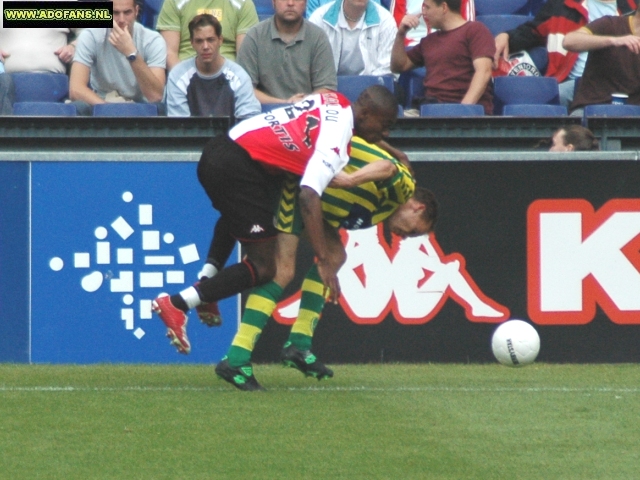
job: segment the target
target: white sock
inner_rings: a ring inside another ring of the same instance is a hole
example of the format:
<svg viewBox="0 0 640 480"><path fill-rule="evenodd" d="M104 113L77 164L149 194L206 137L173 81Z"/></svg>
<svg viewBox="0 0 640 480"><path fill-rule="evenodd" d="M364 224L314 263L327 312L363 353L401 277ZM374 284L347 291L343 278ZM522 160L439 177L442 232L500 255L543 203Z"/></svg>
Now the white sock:
<svg viewBox="0 0 640 480"><path fill-rule="evenodd" d="M180 296L183 298L189 309L192 309L202 304L203 303L198 294L197 290L193 287L190 287L180 292Z"/></svg>
<svg viewBox="0 0 640 480"><path fill-rule="evenodd" d="M209 278L213 277L214 276L218 273L218 270L213 264L207 263L202 267L202 269L198 274L198 279L200 279L204 277Z"/></svg>

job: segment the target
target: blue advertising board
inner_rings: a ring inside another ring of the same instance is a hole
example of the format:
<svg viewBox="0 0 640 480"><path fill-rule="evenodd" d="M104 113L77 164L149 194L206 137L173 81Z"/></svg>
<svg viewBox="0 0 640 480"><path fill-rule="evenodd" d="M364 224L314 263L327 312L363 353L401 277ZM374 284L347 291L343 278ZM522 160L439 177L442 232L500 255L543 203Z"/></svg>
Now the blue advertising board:
<svg viewBox="0 0 640 480"><path fill-rule="evenodd" d="M196 177L196 164L192 162L33 162L31 174L31 361L51 363L139 362L152 363L215 363L223 356L237 328L237 297L221 301L222 316L228 320L220 328L208 328L200 324L194 314L190 315L189 336L194 349L190 356L178 355L165 337L165 327L156 315L151 315L151 301L162 292L173 294L193 284L206 257L218 213L212 207ZM237 262L237 250L229 261Z"/></svg>
<svg viewBox="0 0 640 480"><path fill-rule="evenodd" d="M0 191L0 323L4 333L0 337L0 362L27 362L29 358L29 215L29 162L5 162L0 164L0 177L3 181L3 187Z"/></svg>

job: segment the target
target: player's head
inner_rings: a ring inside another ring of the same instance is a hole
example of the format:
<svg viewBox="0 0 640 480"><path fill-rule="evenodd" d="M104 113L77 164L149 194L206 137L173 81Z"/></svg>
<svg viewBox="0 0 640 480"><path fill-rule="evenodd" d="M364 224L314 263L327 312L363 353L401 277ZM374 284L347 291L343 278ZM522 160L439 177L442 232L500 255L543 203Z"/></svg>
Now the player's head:
<svg viewBox="0 0 640 480"><path fill-rule="evenodd" d="M414 195L404 204L399 207L385 222L389 229L395 234L403 238L420 236L430 233L434 228L437 220L438 212L438 204L434 194L426 188L416 187Z"/></svg>
<svg viewBox="0 0 640 480"><path fill-rule="evenodd" d="M369 87L363 91L353 105L355 133L369 143L376 143L386 137L389 133L390 128L395 124L397 118L398 106L395 96L385 87L381 85L375 85Z"/></svg>
<svg viewBox="0 0 640 480"><path fill-rule="evenodd" d="M197 68L208 73L214 70L220 56L220 51L223 41L221 25L217 18L209 14L201 14L194 17L188 25L190 36L191 44L197 55L196 62Z"/></svg>
<svg viewBox="0 0 640 480"><path fill-rule="evenodd" d="M588 129L579 125L570 125L572 126L563 127L557 130L552 137L552 145L549 151L552 152L579 151L595 151L599 150L599 143L592 132Z"/></svg>

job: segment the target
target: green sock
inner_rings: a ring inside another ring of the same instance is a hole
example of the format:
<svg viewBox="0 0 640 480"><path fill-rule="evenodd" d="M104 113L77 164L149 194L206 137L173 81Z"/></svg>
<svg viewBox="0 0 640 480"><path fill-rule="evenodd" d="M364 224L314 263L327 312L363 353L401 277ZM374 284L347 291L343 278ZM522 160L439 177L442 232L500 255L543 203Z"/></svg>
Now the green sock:
<svg viewBox="0 0 640 480"><path fill-rule="evenodd" d="M233 340L227 355L230 366L235 368L248 363L251 361L251 355L263 329L276 307L277 302L282 295L283 289L276 283L272 281L264 285L254 288L249 295L241 321L239 329Z"/></svg>
<svg viewBox="0 0 640 480"><path fill-rule="evenodd" d="M326 301L325 291L325 287L318 273L317 265L315 263L306 275L301 288L301 300L299 314L291 330L288 341L300 350L311 350L313 334L319 320Z"/></svg>

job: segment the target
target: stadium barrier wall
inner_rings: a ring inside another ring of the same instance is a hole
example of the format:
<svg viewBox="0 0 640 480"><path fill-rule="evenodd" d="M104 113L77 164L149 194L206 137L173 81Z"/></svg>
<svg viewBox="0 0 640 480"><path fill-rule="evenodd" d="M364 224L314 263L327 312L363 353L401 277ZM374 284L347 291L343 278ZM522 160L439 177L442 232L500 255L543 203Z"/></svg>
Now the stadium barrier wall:
<svg viewBox="0 0 640 480"><path fill-rule="evenodd" d="M382 228L344 233L349 259L340 276L343 292L340 306L328 305L316 333L313 350L329 363L395 361L418 362L491 362L490 337L497 323L509 318L526 318L535 324L543 341L539 360L553 362L634 362L639 360L640 289L640 201L637 194L639 152L634 150L569 154L511 151L431 151L426 141L404 136L420 184L434 190L441 204L440 218L434 235L397 243ZM159 363L214 363L224 354L238 325L240 303L236 297L221 302L225 323L218 329L205 328L192 314L189 330L194 352L181 357L168 345L161 322L149 316L149 301L162 291L175 292L193 283L207 250L216 217L194 174L202 142L225 126L202 123L193 136L178 128L171 142L153 129L136 139L135 130L123 129L121 136L101 134L80 142L51 135L0 144L0 171L6 184L0 199L0 308L5 334L0 342L0 361L44 363L146 362ZM256 361L277 361L296 307L296 288L292 285L260 340L254 356ZM309 248L303 246L299 261L297 284L313 259Z"/></svg>

